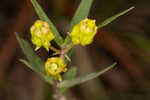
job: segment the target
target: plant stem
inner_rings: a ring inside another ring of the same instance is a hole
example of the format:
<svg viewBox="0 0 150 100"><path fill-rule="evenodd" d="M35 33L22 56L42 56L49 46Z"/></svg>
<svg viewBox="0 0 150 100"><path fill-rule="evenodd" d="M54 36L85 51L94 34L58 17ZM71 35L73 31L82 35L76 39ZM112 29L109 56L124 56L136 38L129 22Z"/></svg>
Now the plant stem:
<svg viewBox="0 0 150 100"><path fill-rule="evenodd" d="M71 44L68 48L65 49L65 53L66 53L75 46L75 44Z"/></svg>
<svg viewBox="0 0 150 100"><path fill-rule="evenodd" d="M75 45L73 44L71 45L70 46L66 48L65 46L62 46L62 49L60 53L60 56L63 60L65 56L69 61L71 61L69 57L67 56L67 52L72 49Z"/></svg>
<svg viewBox="0 0 150 100"><path fill-rule="evenodd" d="M57 83L59 82L55 81L54 87L55 93L54 98L57 100L66 100L68 99L64 96L66 95L63 95L57 86Z"/></svg>
<svg viewBox="0 0 150 100"><path fill-rule="evenodd" d="M61 51L56 48L52 46L48 47L53 51L59 54Z"/></svg>

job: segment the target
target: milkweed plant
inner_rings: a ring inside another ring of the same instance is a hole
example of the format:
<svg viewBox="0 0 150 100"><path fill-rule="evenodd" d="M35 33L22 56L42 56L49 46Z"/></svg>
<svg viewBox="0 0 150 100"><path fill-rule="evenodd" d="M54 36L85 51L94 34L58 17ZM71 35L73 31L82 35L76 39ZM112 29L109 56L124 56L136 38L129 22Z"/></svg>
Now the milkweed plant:
<svg viewBox="0 0 150 100"><path fill-rule="evenodd" d="M31 42L35 45L35 49L33 51L32 49L27 42L16 34L17 39L28 61L24 60L19 60L22 62L34 71L38 73L43 79L51 85L54 86L57 91L55 95L55 100L60 100L61 98L66 98L64 100L67 98L62 94L68 89L74 86L95 78L101 75L112 68L117 64L115 63L114 63L108 67L103 70L98 72L94 72L88 75L75 77L76 69L77 68L72 67L68 67L68 63L71 61L70 58L72 51L73 48L78 45L82 45L84 47L91 44L94 40L95 35L97 34L98 30L110 23L116 19L120 16L128 12L134 8L135 7L132 7L107 19L103 22L99 24L97 24L96 19L93 19L87 18L92 4L93 0L81 0L80 4L73 17L70 25L70 29L65 33L68 33L65 39L61 37L61 36L52 22L47 16L42 9L36 0L31 0L32 4L39 17L38 21L37 19L30 28ZM36 51L42 47L43 47L45 48L47 52L51 50L55 52L54 53L53 56L49 58L44 62L36 55L34 51ZM54 40L56 44L61 48L59 49L55 48L51 43L52 40Z"/></svg>

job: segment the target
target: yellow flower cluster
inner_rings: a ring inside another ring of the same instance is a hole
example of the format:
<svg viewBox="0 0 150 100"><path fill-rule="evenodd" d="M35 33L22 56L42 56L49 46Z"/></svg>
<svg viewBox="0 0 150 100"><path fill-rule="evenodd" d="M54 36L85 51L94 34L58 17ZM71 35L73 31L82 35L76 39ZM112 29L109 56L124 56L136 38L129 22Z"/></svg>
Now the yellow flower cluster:
<svg viewBox="0 0 150 100"><path fill-rule="evenodd" d="M91 43L92 42L97 31L97 27L95 23L95 20L89 19L85 19L78 24L74 26L70 35L72 39L72 41L75 45L80 44L84 46L85 46ZM54 36L52 32L48 23L44 21L40 20L37 20L32 26L30 30L31 34L31 39L33 43L34 44L36 45L36 49L34 50L38 50L41 47L43 46L48 52L49 50L49 48L54 49L56 48L51 47L50 40L51 42L54 38ZM58 79L60 82L62 79L61 74L67 71L66 64L64 64L64 59L63 59L59 57L50 57L52 58L48 58L48 59L45 63L45 71L47 75L53 77L54 79ZM55 49L54 51L56 51Z"/></svg>
<svg viewBox="0 0 150 100"><path fill-rule="evenodd" d="M45 70L48 76L52 76L54 79L58 79L60 82L62 79L60 74L63 72L66 72L67 71L66 67L66 63L65 65L63 59L59 58L61 57L50 57L52 58L48 58L48 59L45 63Z"/></svg>
<svg viewBox="0 0 150 100"><path fill-rule="evenodd" d="M95 20L89 19L85 19L78 24L74 26L71 33L70 34L71 38L72 36L72 41L75 45L80 44L84 46L88 45L89 44L93 41L94 37L95 36L97 31L97 27L95 23Z"/></svg>
<svg viewBox="0 0 150 100"><path fill-rule="evenodd" d="M48 23L44 21L40 20L37 20L34 24L34 26L33 24L30 30L31 34L31 39L34 45L35 44L36 45L36 49L34 50L38 50L42 45L48 52L49 50L49 48L51 44L50 45L50 40L51 42L54 38L54 35L53 34Z"/></svg>

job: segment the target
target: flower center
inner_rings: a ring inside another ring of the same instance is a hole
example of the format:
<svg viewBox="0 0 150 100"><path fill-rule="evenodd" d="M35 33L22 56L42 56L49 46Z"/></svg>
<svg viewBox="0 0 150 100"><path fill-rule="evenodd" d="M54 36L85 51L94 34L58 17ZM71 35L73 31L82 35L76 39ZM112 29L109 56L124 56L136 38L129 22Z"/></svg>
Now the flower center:
<svg viewBox="0 0 150 100"><path fill-rule="evenodd" d="M54 71L56 71L58 67L59 66L55 63L52 63L51 65L51 69Z"/></svg>

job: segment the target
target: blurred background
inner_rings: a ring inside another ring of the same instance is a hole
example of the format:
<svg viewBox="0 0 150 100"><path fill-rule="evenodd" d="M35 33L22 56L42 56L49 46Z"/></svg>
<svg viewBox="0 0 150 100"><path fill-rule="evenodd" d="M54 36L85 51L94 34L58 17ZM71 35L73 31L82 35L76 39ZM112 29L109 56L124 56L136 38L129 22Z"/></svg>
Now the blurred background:
<svg viewBox="0 0 150 100"><path fill-rule="evenodd" d="M97 24L114 15L118 13L127 9L132 6L136 8L125 15L120 17L115 21L102 29L100 29L95 38L95 41L90 45L86 47L79 46L74 48L74 52L72 55L72 61L69 66L76 66L78 70L78 75L85 75L85 74L101 70L112 64L114 62L118 62L117 66L110 71L106 73L100 77L83 84L76 86L69 91L68 94L72 99L70 100L150 100L150 27L150 0L94 0L89 17L97 20ZM14 33L16 32L22 37L28 41L34 49L34 45L31 44L30 37L29 29L33 22L38 18L29 0L2 0L0 4L0 71L0 100L52 100L53 88L42 80L35 72L33 72L22 63L18 60L25 58L18 44ZM69 26L72 17L80 1L81 0L37 0L40 4L49 17L56 26L61 33L62 36L65 36ZM36 52L44 61L50 56L52 52L47 53L42 47L40 50Z"/></svg>

